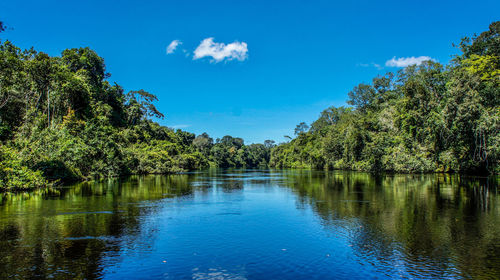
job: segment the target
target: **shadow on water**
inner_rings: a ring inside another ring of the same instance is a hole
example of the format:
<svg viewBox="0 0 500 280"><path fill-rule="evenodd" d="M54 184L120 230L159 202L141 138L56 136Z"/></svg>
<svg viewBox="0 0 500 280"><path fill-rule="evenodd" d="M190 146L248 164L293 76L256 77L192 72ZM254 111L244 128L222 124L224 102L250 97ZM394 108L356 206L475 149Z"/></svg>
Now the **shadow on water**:
<svg viewBox="0 0 500 280"><path fill-rule="evenodd" d="M180 175L160 176L138 176L91 183L81 183L67 188L40 190L34 192L14 194L5 193L0 196L0 278L102 278L105 270L103 259L107 257L120 258L120 252L126 249L148 250L148 234L156 229L144 227L145 219L156 216L157 209L177 200L190 200L210 195L214 189L227 194L245 192L248 187L273 186L283 191L295 193L297 209L311 209L318 218L324 230L333 236L347 239L359 262L369 262L387 277L499 279L500 275L500 197L498 191L498 178L480 178L438 174L430 175L374 175L352 172L330 172L295 170L210 170Z"/></svg>

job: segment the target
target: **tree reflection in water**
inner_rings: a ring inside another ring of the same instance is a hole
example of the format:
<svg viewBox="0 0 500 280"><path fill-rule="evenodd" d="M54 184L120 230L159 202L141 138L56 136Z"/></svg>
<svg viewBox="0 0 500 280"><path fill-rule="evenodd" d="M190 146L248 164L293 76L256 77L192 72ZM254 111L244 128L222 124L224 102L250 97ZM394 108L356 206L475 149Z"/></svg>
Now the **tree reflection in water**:
<svg viewBox="0 0 500 280"><path fill-rule="evenodd" d="M100 262L104 255L111 256L115 255L126 246L130 246L137 242L141 233L141 217L147 216L154 211L154 207L140 207L140 202L192 195L194 189L187 183L195 177L186 175L174 176L133 176L123 180L117 179L91 183L82 183L71 187L56 190L46 189L29 193L11 194L7 193L1 196L0 213L0 278L4 279L10 276L23 279L32 278L48 278L53 277L71 279L78 278L93 279L101 277L103 268Z"/></svg>
<svg viewBox="0 0 500 280"><path fill-rule="evenodd" d="M155 215L161 215L161 209L176 200L189 201L210 197L215 191L220 190L220 195L243 194L247 189L264 188L294 192L296 199L296 209L311 209L318 216L323 228L334 238L341 237L347 239L359 261L370 263L383 274L391 277L464 278L487 279L500 278L500 198L497 178L480 178L441 174L423 175L374 175L352 172L329 172L297 170L274 171L252 170L211 170L190 174L163 176L137 176L94 183L83 183L60 189L48 189L27 193L11 194L7 193L0 195L0 278L100 278L104 276L104 258L120 258L123 250L149 252L155 237Z"/></svg>
<svg viewBox="0 0 500 280"><path fill-rule="evenodd" d="M299 194L300 203L311 205L316 213L321 217L325 227L339 233L339 228L344 228L360 258L365 260L369 256L375 256L379 262L405 270L404 274L427 275L432 278L446 278L451 270L464 278L492 279L500 276L500 210L497 178L477 178L443 174L421 175L391 175L373 176L369 174L350 172L328 172L290 171L288 185Z"/></svg>

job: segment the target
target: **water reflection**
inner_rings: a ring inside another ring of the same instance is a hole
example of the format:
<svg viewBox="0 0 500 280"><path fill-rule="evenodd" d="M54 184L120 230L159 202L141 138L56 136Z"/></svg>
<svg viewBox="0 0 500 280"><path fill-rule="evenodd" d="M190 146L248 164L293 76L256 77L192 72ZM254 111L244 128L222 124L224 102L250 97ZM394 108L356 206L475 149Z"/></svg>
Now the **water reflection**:
<svg viewBox="0 0 500 280"><path fill-rule="evenodd" d="M376 176L360 173L308 173L304 174L298 173L293 178L292 188L300 195L300 203L312 205L314 211L320 215L326 227L345 227L360 258L375 257L380 264L399 266L403 275L422 276L441 279L460 276L465 278L484 279L497 279L500 275L500 214L497 178L470 178L444 174L430 175L408 175Z"/></svg>
<svg viewBox="0 0 500 280"><path fill-rule="evenodd" d="M140 231L140 218L154 211L152 207L141 207L141 202L192 195L194 190L188 183L194 176L178 175L176 176L149 176L143 177L133 176L124 180L115 179L96 183L83 183L67 188L55 190L40 190L30 193L13 194L9 193L1 195L0 208L0 278L4 279L10 276L18 278L48 278L53 277L70 279L77 278L93 279L102 276L101 258L105 255L116 255L123 248L124 244L135 244Z"/></svg>
<svg viewBox="0 0 500 280"><path fill-rule="evenodd" d="M0 195L0 278L109 278L107 265L125 262L124 258L129 252L159 256L169 250L171 255L180 257L189 248L160 247L162 243L198 240L188 235L197 230L207 242L216 242L209 238L213 227L222 227L224 223L246 222L244 233L236 233L231 228L229 236L222 236L230 246L255 255L269 263L267 271L260 265L232 252L230 262L241 271L245 268L245 277L218 264L217 271L199 269L194 257L185 257L182 264L171 264L169 273L180 278L187 277L182 271L187 262L194 262L187 273L192 277L199 279L229 275L234 278L263 278L279 271L274 277L288 279L306 277L306 267L321 277L320 270L326 277L344 268L335 266L322 259L305 265L306 255L295 255L295 262L302 264L303 270L290 268L281 257L271 256L265 248L256 248L255 243L266 247L266 239L287 240L292 244L319 241L323 244L337 240L346 240L346 249L337 244L336 251L352 250L354 262L372 267L369 277L453 278L500 279L500 196L498 192L498 178L479 178L450 175L394 175L374 176L364 173L346 172L235 170L210 170L205 172L166 176L137 176L94 183L84 183L56 190L40 190L29 193ZM245 206L245 197L255 195L260 199L272 197L270 201L259 202L261 206L287 205L288 197L280 194L293 193L296 213L287 213L291 217L303 217L302 212L311 211L320 223L321 233L308 237L282 232L273 232L267 236L261 233L260 223L275 222L277 227L294 227L298 230L315 222L313 218L303 224L281 221L272 220L263 209ZM173 217L182 217L181 213L197 206L192 203L202 201L206 206L189 223L171 224L177 234L164 230L165 224ZM205 212L209 203L228 203L212 213ZM206 222L211 228L192 228L214 215L216 219L214 223ZM214 256L210 257L213 244L207 244L207 262L213 262ZM318 248L301 248L305 252L325 249L318 244ZM321 256L332 259L335 251ZM172 209L178 212L164 214ZM198 248L200 256L204 248ZM161 269L155 266L152 271Z"/></svg>

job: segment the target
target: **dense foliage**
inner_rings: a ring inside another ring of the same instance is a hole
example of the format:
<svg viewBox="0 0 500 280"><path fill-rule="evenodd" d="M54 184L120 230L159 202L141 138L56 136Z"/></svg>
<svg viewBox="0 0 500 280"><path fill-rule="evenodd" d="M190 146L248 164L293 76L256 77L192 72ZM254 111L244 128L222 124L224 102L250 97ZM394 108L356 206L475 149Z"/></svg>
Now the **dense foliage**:
<svg viewBox="0 0 500 280"><path fill-rule="evenodd" d="M371 84L359 84L349 94L348 104L354 107L331 107L323 111L319 119L312 123L310 128L304 123L299 124L295 132L297 137L288 143L281 144L272 150L270 165L279 168L289 167L343 169L371 171L418 172L449 172L499 173L500 154L500 22L493 22L488 30L471 39L465 37L458 47L462 53L454 58L448 66L431 61L405 68L395 74L391 73L374 78Z"/></svg>
<svg viewBox="0 0 500 280"><path fill-rule="evenodd" d="M191 133L161 126L150 118L164 118L154 105L158 97L143 90L125 92L121 85L109 83L104 60L89 48L67 49L58 57L51 57L45 53L32 50L22 50L6 40L0 46L0 190L39 187L51 182L88 179L128 174L166 173L203 168L210 165L224 167L255 167L267 164L270 149L262 144L244 145L243 139L226 136L214 142L206 133L197 137Z"/></svg>
<svg viewBox="0 0 500 280"><path fill-rule="evenodd" d="M199 135L162 126L152 120L165 117L155 106L156 96L144 90L126 91L116 83L111 83L103 59L89 48L64 49L61 56L53 57L33 49L21 50L9 41L0 42L0 190L40 187L58 181L81 180L130 174L168 173L209 167L256 167L268 165L279 168L313 168L408 172L473 172L498 173L500 153L500 22L494 22L487 31L471 39L464 38L459 46L463 54L456 56L447 67L432 61L374 78L371 84L359 84L348 94L350 107L329 107L313 124L300 123L295 130L296 138L277 147L271 139L262 144L245 145L243 139L227 136L214 140L206 133ZM0 21L0 33L6 28Z"/></svg>

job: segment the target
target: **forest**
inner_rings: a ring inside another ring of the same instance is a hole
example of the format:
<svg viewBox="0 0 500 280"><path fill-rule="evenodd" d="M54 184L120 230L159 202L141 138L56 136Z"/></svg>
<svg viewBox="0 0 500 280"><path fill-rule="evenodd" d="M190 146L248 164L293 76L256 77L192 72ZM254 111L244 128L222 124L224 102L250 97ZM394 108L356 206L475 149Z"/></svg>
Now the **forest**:
<svg viewBox="0 0 500 280"><path fill-rule="evenodd" d="M405 68L397 72L375 77L372 82L359 84L349 94L348 107L331 107L323 111L318 119L311 124L301 123L295 129L296 137L288 142L277 145L270 139L261 144L246 145L241 138L226 136L215 140L205 133L199 135L162 126L154 121L165 117L155 106L157 96L142 89L127 91L117 83L111 82L103 58L87 47L64 50L60 56L53 56L31 49L23 50L7 40L0 41L0 190L28 189L73 181L137 174L160 174L194 170L209 167L246 167L340 169L379 172L465 172L488 174L499 172L500 146L500 22L493 22L488 30L472 38L464 38L457 47L462 52L445 65L431 61ZM0 22L0 34L6 26Z"/></svg>
<svg viewBox="0 0 500 280"><path fill-rule="evenodd" d="M159 99L154 95L141 89L127 92L117 83L110 83L104 60L89 48L68 49L63 51L60 57L53 57L33 49L22 50L6 39L0 46L0 190L27 189L74 181L134 174L161 174L205 168L209 166L228 167L252 167L265 166L269 160L271 146L262 144L245 145L243 139L227 136L214 140L205 133L197 136L192 133L159 125L152 118L163 119L164 115L153 104ZM2 23L0 30L6 29Z"/></svg>
<svg viewBox="0 0 500 280"><path fill-rule="evenodd" d="M357 170L361 171L414 173L429 172L456 172L478 174L499 173L500 144L500 21L490 24L489 30L471 38L464 38L457 46L461 53L454 56L448 66L432 61L407 67L397 72L376 77L369 83L362 83L354 87L348 94L348 107L330 107L323 111L318 119L311 124L301 123L295 128L295 139L278 146L271 151L270 166L277 168L313 168Z"/></svg>

